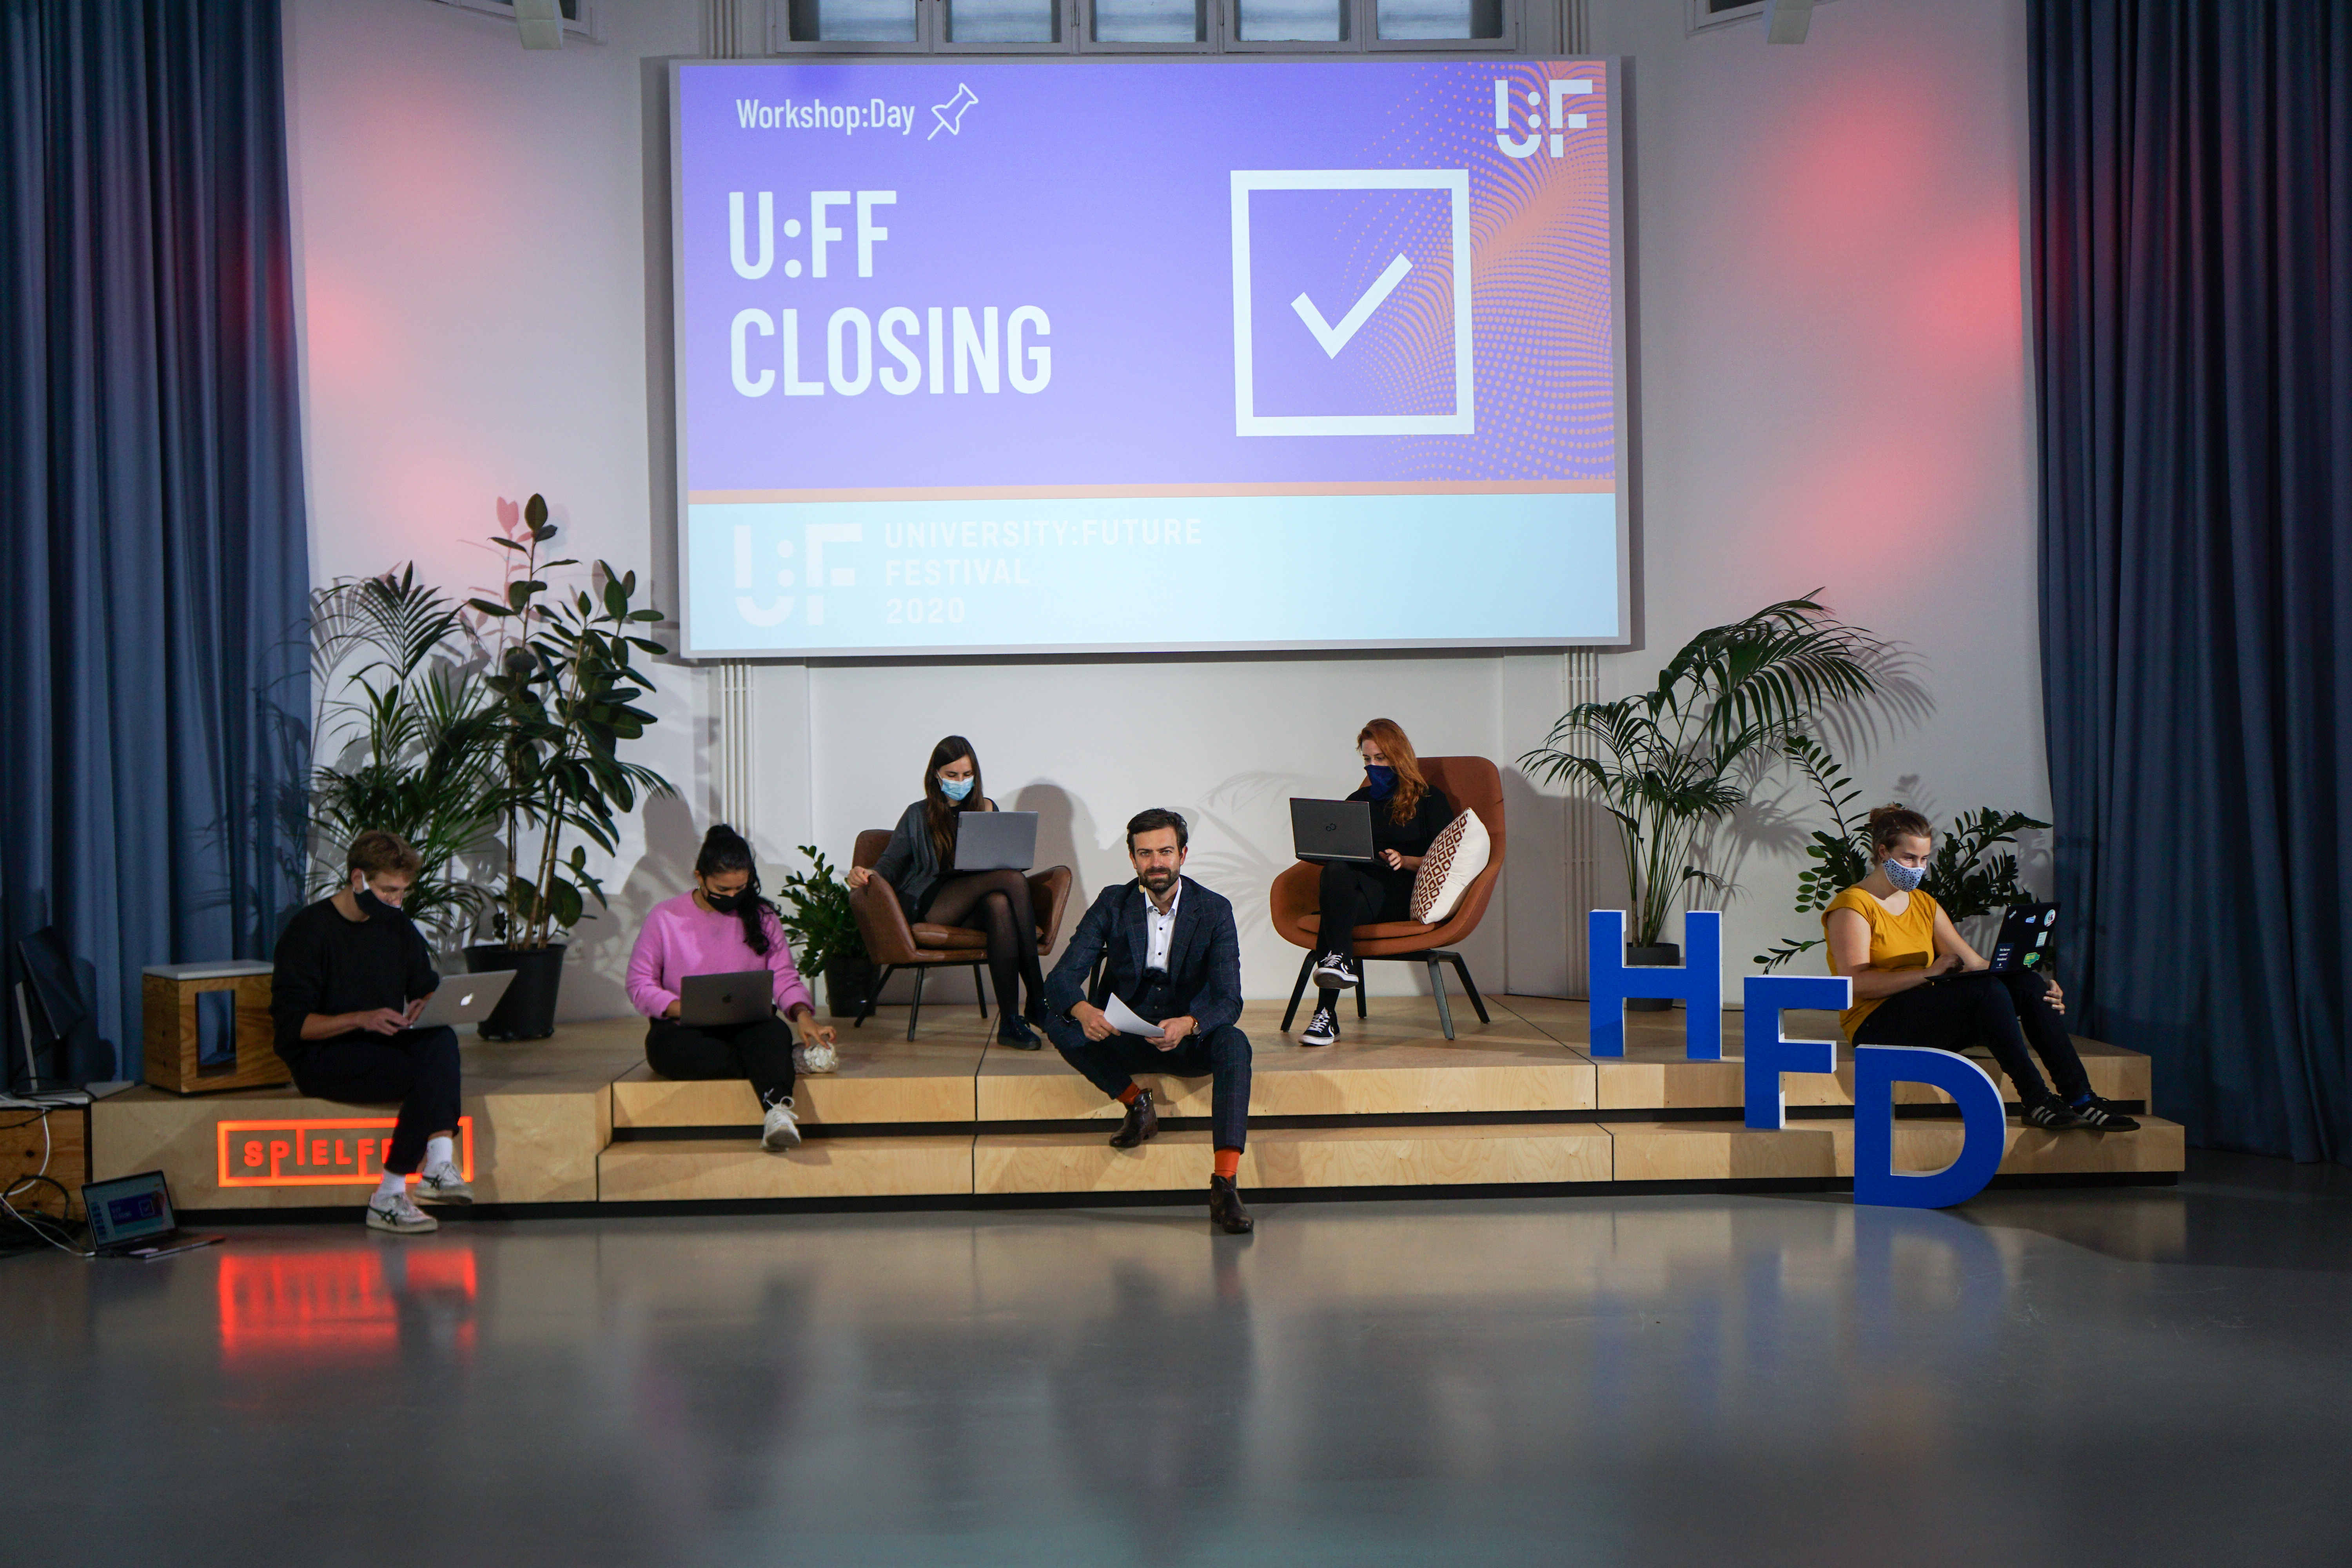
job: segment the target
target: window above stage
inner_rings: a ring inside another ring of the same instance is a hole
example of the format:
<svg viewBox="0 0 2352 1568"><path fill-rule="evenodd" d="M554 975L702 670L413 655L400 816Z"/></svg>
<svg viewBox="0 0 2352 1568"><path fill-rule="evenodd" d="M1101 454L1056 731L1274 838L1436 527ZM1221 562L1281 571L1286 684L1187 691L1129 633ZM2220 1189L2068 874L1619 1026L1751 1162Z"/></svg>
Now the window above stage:
<svg viewBox="0 0 2352 1568"><path fill-rule="evenodd" d="M1559 11L1547 0L769 0L767 45L771 53L1209 54L1522 51L1521 9L1531 6L1545 22L1544 53L1561 49L1565 42L1555 35Z"/></svg>

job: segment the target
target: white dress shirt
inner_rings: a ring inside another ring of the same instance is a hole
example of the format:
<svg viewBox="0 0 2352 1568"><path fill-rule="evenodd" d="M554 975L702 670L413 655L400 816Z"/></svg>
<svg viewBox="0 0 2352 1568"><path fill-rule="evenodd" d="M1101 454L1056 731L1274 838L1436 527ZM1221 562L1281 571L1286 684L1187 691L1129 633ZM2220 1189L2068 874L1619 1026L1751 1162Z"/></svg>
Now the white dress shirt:
<svg viewBox="0 0 2352 1568"><path fill-rule="evenodd" d="M1147 968L1164 972L1168 970L1177 911L1181 899L1182 881L1181 876L1173 887L1166 912L1161 912L1146 889Z"/></svg>

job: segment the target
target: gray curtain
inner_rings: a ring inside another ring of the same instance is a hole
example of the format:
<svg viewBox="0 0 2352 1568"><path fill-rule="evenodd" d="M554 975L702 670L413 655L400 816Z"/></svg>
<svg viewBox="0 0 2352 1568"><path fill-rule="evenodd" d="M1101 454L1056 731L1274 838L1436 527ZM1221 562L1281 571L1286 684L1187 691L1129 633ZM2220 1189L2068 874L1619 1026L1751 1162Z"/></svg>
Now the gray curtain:
<svg viewBox="0 0 2352 1568"><path fill-rule="evenodd" d="M266 955L299 894L303 781L308 768L307 548L299 455L279 20L276 0L0 0L0 917L13 980L16 940L48 923L93 970L100 1033L122 1046L121 1073L138 1077L139 971L146 963ZM69 1077L105 1077L118 1069L104 1055L69 1065Z"/></svg>

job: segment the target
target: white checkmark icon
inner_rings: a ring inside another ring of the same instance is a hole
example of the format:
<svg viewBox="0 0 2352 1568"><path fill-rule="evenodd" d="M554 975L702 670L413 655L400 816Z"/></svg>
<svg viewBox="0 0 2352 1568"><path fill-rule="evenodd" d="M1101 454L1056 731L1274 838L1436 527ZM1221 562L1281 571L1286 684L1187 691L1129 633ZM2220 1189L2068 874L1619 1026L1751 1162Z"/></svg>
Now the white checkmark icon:
<svg viewBox="0 0 2352 1568"><path fill-rule="evenodd" d="M1412 262L1400 253L1335 327L1328 322L1304 290L1290 304L1329 358L1334 358L1412 269Z"/></svg>

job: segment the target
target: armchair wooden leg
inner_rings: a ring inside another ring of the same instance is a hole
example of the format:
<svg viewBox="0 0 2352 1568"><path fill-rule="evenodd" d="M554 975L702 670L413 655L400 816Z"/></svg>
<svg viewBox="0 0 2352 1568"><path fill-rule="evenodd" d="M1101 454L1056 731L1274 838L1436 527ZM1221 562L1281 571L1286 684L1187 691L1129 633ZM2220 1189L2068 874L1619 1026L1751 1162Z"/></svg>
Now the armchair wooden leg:
<svg viewBox="0 0 2352 1568"><path fill-rule="evenodd" d="M1427 960L1427 967L1435 997L1444 1036L1448 1040L1455 1039L1455 1035L1440 960L1433 957Z"/></svg>
<svg viewBox="0 0 2352 1568"><path fill-rule="evenodd" d="M1367 971L1363 959L1357 960L1357 980L1354 989L1358 1016L1360 1021L1368 1016L1366 981Z"/></svg>
<svg viewBox="0 0 2352 1568"><path fill-rule="evenodd" d="M1282 1021L1281 1031L1286 1033L1290 1030L1297 1013L1316 956L1311 948L1303 957L1297 977L1289 999L1288 1007Z"/></svg>
<svg viewBox="0 0 2352 1568"><path fill-rule="evenodd" d="M974 978L976 997L978 1001L980 1016L984 1020L989 1016L984 973L982 965L976 963L971 966Z"/></svg>
<svg viewBox="0 0 2352 1568"><path fill-rule="evenodd" d="M869 989L861 1010L853 1022L853 1027L860 1027L865 1020L875 1013L880 992L894 973L897 966L886 966Z"/></svg>
<svg viewBox="0 0 2352 1568"><path fill-rule="evenodd" d="M917 977L909 1019L906 1037L911 1042L915 1037L929 965L915 965L914 969Z"/></svg>
<svg viewBox="0 0 2352 1568"><path fill-rule="evenodd" d="M1464 959L1459 952L1451 953L1451 962L1482 1024L1491 1024L1491 1018Z"/></svg>

